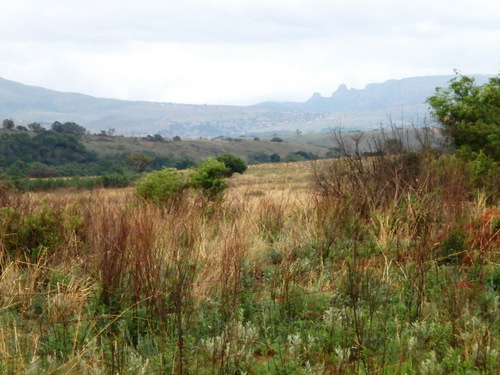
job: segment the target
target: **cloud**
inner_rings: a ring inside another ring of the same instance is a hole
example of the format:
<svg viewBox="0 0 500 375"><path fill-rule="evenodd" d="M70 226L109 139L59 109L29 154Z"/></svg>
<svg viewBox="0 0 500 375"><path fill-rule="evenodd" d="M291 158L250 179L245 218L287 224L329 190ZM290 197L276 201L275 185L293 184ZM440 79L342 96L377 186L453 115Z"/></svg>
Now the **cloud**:
<svg viewBox="0 0 500 375"><path fill-rule="evenodd" d="M129 1L103 0L45 1L19 0L0 5L0 11L3 17L3 31L0 35L0 47L4 53L0 66L5 78L65 91L77 91L99 96L110 96L118 98L201 103L248 104L265 100L306 100L315 90L329 96L341 82L359 89L368 83L409 76L435 74L451 74L455 67L467 73L496 73L500 62L495 49L500 33L500 2L489 0L482 1L454 0L408 2L383 0L375 2L362 1L292 0L286 1L240 0Z"/></svg>

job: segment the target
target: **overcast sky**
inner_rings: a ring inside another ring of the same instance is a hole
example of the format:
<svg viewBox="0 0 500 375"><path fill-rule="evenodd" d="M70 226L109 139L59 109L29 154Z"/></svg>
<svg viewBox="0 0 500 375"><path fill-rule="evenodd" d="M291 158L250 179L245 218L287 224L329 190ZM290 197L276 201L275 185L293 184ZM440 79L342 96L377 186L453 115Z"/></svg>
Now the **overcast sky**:
<svg viewBox="0 0 500 375"><path fill-rule="evenodd" d="M79 92L99 97L184 103L249 105L264 101L305 101L316 91L327 97L342 83L354 88L364 88L366 84L414 76L452 74L455 68L465 74L481 73L497 75L500 71L500 1L496 0L372 0L140 0L16 0L0 2L1 25L0 40L0 77L24 83L62 91Z"/></svg>

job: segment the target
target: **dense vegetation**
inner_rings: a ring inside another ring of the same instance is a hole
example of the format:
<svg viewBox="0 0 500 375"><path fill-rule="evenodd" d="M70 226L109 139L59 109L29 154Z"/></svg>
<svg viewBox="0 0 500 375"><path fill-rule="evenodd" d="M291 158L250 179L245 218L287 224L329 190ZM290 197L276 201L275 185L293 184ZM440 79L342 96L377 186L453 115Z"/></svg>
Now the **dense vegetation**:
<svg viewBox="0 0 500 375"><path fill-rule="evenodd" d="M160 169L166 166L182 169L195 165L192 160L158 155L152 153L148 155L140 153L116 153L112 155L99 156L97 152L88 150L82 139L86 132L85 128L73 123L62 124L56 121L50 130L46 130L38 124L30 124L29 128L33 130L28 133L28 129L12 129L0 133L0 175L12 178L21 178L25 177L38 178L80 176L99 176L113 174L130 174L143 171L136 168L137 154L147 161L144 166L150 169Z"/></svg>
<svg viewBox="0 0 500 375"><path fill-rule="evenodd" d="M84 127L74 123L64 123L54 122L49 130L37 123L16 127L13 120L4 120L3 128L0 132L0 178L4 178L4 184L23 190L48 190L58 187L92 188L100 186L119 187L130 185L143 172L157 171L167 167L181 170L194 167L207 157L226 158L226 164L233 162L229 158L235 155L244 165L269 162L311 160L318 158L317 151L325 157L327 148L308 145L299 146L283 142L278 146L267 141L257 142L250 140L223 138L211 140L181 140L179 136L169 140L159 135L140 137L130 137L114 136L114 129L98 134L89 134ZM241 172L242 165L233 164L228 171Z"/></svg>
<svg viewBox="0 0 500 375"><path fill-rule="evenodd" d="M0 373L240 374L498 374L500 370L500 174L497 169L479 169L477 156L436 151L428 138L421 138L419 151L409 147L405 132L395 129L383 139L371 140L371 155L363 157L359 150L360 135L334 134L343 159L252 166L242 175L236 174L226 181L227 167L221 160L209 159L187 173L169 169L147 174L135 189L82 192L61 191L44 195L0 188Z"/></svg>
<svg viewBox="0 0 500 375"><path fill-rule="evenodd" d="M490 78L487 83L479 86L475 84L474 78L457 74L447 88L438 88L435 95L427 100L433 109L435 116L442 125L444 132L454 147L464 154L476 157L481 154L496 161L500 161L500 76Z"/></svg>

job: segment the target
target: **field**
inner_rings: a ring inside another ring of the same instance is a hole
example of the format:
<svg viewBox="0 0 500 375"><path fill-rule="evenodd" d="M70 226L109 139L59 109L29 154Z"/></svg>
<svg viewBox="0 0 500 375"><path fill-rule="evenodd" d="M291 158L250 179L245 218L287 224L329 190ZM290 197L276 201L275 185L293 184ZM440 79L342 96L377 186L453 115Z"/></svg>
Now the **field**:
<svg viewBox="0 0 500 375"><path fill-rule="evenodd" d="M222 201L209 201L192 193L162 207L136 198L133 188L84 191L62 189L49 193L21 193L0 188L0 373L13 374L356 374L495 374L500 372L500 212L498 175L478 182L471 168L453 156L428 153L250 166L246 174L233 176Z"/></svg>
<svg viewBox="0 0 500 375"><path fill-rule="evenodd" d="M197 162L206 157L215 157L224 153L229 153L237 155L249 163L254 163L259 160L253 160L256 155L266 155L268 160L271 154L276 153L283 159L289 154L299 151L304 151L323 158L330 149L326 146L319 146L313 143L299 145L291 140L287 142L268 142L273 137L264 137L255 141L253 137L247 138L203 139L189 139L176 142L168 139L163 142L148 141L147 138L114 136L110 137L88 136L83 141L88 150L94 151L100 156L113 156L117 154L135 153L152 153L163 156L172 155L188 158Z"/></svg>

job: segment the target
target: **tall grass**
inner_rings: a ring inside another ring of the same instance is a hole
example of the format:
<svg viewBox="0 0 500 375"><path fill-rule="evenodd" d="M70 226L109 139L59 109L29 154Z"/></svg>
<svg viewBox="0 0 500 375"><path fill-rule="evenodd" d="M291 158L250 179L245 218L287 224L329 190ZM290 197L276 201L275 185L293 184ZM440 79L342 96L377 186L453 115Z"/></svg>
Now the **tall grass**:
<svg viewBox="0 0 500 375"><path fill-rule="evenodd" d="M249 168L248 175L235 179L222 200L208 204L186 194L179 201L155 204L137 200L132 190L75 192L62 190L51 194L22 193L0 188L0 373L44 373L309 374L380 373L393 374L498 373L500 360L500 208L495 191L479 189L469 166L455 157L425 150L414 154L397 147L390 152L378 151L367 157L347 152L345 159L302 164L279 165L278 186L266 166Z"/></svg>

